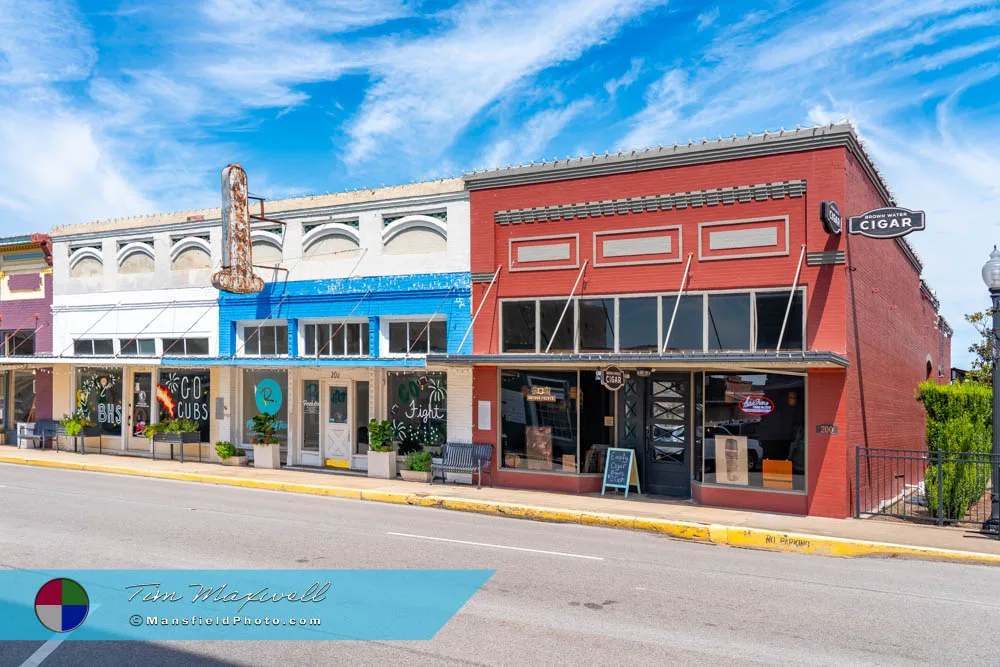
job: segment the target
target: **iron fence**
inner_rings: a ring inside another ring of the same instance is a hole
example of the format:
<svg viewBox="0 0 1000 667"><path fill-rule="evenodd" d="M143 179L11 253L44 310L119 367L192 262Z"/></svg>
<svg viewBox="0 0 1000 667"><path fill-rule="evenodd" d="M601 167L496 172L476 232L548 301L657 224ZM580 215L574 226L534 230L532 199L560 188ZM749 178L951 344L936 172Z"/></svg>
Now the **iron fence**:
<svg viewBox="0 0 1000 667"><path fill-rule="evenodd" d="M996 519L999 515L993 480L1000 479L1000 456L986 453L909 450L857 447L855 479L855 516L892 518L938 525L962 525L979 528L999 536Z"/></svg>

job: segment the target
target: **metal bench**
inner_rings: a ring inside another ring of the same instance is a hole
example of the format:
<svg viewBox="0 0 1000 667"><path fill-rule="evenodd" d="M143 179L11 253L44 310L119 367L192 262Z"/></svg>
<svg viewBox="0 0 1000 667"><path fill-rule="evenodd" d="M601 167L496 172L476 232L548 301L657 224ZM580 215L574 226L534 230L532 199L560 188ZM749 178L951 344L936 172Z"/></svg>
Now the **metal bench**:
<svg viewBox="0 0 1000 667"><path fill-rule="evenodd" d="M477 488L481 488L482 475L486 474L489 478L490 486L493 486L491 470L493 450L493 445L487 444L457 443L447 443L443 445L441 463L431 463L432 478L430 483L433 484L434 473L441 472L443 481L445 472L470 473L477 475Z"/></svg>
<svg viewBox="0 0 1000 667"><path fill-rule="evenodd" d="M51 445L55 440L58 424L55 420L39 420L33 423L23 423L18 425L17 444L19 448L27 448L28 446L45 449L47 441Z"/></svg>

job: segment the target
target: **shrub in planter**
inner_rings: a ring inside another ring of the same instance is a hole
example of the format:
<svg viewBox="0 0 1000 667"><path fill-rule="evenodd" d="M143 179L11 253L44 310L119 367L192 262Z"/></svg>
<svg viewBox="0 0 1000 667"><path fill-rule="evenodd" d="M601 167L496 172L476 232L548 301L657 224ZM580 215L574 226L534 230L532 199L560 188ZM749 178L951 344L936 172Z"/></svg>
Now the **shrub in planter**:
<svg viewBox="0 0 1000 667"><path fill-rule="evenodd" d="M252 428L254 435L254 467L261 468L280 468L280 441L277 436L278 426L278 419L272 414L261 413L256 415L252 419Z"/></svg>
<svg viewBox="0 0 1000 667"><path fill-rule="evenodd" d="M143 435L156 442L164 442L191 443L200 441L200 430L199 425L196 421L184 419L171 419L148 425L143 429Z"/></svg>
<svg viewBox="0 0 1000 667"><path fill-rule="evenodd" d="M414 481L431 482L431 454L425 451L409 452L405 458L405 469L400 471L400 475L407 481Z"/></svg>
<svg viewBox="0 0 1000 667"><path fill-rule="evenodd" d="M91 427L96 425L84 413L78 412L71 416L67 415L63 416L59 423L65 430L67 436L73 437L81 435L86 427Z"/></svg>
<svg viewBox="0 0 1000 667"><path fill-rule="evenodd" d="M393 479L397 476L396 465L396 455L392 442L392 427L390 422L386 420L379 421L372 419L369 424L368 476L374 478Z"/></svg>
<svg viewBox="0 0 1000 667"><path fill-rule="evenodd" d="M243 466L247 465L247 460L246 453L234 446L231 442L225 441L220 441L215 444L216 453L224 465Z"/></svg>

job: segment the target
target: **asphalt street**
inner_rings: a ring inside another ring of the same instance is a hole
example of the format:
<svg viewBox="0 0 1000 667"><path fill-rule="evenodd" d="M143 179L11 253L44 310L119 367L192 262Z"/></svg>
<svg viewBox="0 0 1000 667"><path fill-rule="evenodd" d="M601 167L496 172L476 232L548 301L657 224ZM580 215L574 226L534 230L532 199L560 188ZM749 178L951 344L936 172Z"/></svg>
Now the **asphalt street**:
<svg viewBox="0 0 1000 667"><path fill-rule="evenodd" d="M291 665L350 664L461 665L874 664L997 664L1000 653L1000 568L914 561L838 559L752 551L669 540L648 534L574 525L550 524L422 508L189 483L0 464L0 569L413 568L496 569L496 574L430 642L38 642L0 642L0 665Z"/></svg>

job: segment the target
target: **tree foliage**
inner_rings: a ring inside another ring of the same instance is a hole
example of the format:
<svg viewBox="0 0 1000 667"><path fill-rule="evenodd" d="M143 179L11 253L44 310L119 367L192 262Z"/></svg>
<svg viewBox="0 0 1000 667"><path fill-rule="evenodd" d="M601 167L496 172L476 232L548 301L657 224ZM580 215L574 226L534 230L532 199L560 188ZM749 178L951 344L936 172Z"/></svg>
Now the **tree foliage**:
<svg viewBox="0 0 1000 667"><path fill-rule="evenodd" d="M965 320L975 328L979 336L968 349L973 355L972 366L966 378L991 386L993 365L992 358L992 313L988 310L964 315Z"/></svg>

